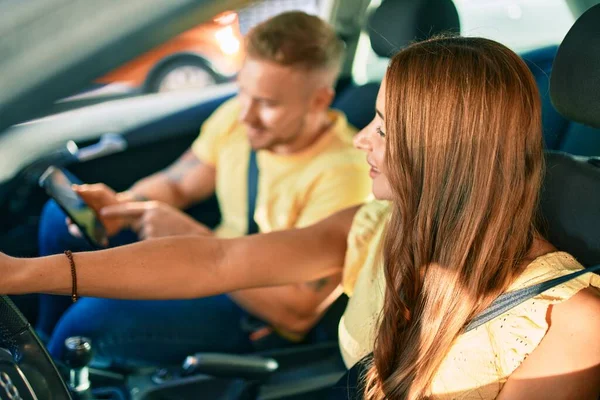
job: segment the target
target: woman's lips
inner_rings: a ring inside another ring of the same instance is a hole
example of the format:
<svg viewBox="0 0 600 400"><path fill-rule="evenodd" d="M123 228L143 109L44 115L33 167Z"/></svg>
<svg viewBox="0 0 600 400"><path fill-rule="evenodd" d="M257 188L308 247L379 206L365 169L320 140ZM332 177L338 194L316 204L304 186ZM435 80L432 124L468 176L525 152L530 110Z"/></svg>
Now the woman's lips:
<svg viewBox="0 0 600 400"><path fill-rule="evenodd" d="M369 172L370 177L374 179L376 177L380 174L380 173L379 169L372 164L368 159L367 162L370 166L371 168Z"/></svg>

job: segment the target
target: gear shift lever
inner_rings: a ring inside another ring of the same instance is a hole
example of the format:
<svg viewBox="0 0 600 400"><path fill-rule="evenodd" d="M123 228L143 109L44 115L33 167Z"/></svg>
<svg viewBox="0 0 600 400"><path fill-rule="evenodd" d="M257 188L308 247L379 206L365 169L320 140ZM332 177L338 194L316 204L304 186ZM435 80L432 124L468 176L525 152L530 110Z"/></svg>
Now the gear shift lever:
<svg viewBox="0 0 600 400"><path fill-rule="evenodd" d="M81 398L92 397L89 393L90 385L88 364L90 363L93 353L90 339L79 336L70 337L65 340L65 347L64 362L70 368L69 376L69 380L68 384L71 391L76 397Z"/></svg>

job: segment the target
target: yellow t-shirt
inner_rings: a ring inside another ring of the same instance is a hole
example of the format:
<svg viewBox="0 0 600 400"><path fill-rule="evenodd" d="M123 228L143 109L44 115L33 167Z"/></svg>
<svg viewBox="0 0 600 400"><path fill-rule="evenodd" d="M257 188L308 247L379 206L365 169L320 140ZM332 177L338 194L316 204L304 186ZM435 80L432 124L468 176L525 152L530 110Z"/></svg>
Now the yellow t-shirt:
<svg viewBox="0 0 600 400"><path fill-rule="evenodd" d="M600 277L593 273L588 273L557 286L521 304L505 313L459 337L442 363L432 383L432 399L495 399L508 378L541 341L549 328L546 318L548 306L567 300L581 290L590 286L600 288ZM345 364L349 367L372 351L379 314L383 307L385 280L379 257L381 241L389 215L389 204L384 202L371 202L362 207L355 217L349 237L342 284L350 299L339 326L340 347ZM553 252L537 258L529 264L523 273L510 287L511 291L562 276L583 268L571 255L563 252Z"/></svg>
<svg viewBox="0 0 600 400"><path fill-rule="evenodd" d="M257 162L259 170L258 192L254 217L262 233L296 227L302 227L315 223L337 211L364 202L370 193L371 184L364 156L360 151L353 148L352 138L356 130L349 125L344 115L331 110L330 116L335 122L330 130L324 134L310 147L300 152L288 155L279 155L266 151L257 151ZM250 148L244 125L239 122L240 105L235 97L221 106L203 125L199 136L191 147L198 160L216 167L216 191L223 220L215 233L222 237L235 237L244 235L247 231L247 176Z"/></svg>

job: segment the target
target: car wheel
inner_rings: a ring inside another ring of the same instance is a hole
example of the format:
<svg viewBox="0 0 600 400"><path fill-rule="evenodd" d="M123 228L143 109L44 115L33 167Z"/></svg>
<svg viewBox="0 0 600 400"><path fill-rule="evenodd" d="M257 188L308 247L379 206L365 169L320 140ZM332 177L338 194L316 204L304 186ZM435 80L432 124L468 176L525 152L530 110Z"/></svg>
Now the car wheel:
<svg viewBox="0 0 600 400"><path fill-rule="evenodd" d="M200 89L217 84L217 75L211 70L200 60L189 59L177 61L170 63L157 72L148 84L149 92L166 92L187 89Z"/></svg>

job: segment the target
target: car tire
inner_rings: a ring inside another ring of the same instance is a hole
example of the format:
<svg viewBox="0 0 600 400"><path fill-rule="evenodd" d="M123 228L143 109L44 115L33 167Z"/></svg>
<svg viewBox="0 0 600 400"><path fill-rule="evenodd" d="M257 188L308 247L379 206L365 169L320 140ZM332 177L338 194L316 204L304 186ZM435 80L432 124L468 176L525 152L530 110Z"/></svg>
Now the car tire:
<svg viewBox="0 0 600 400"><path fill-rule="evenodd" d="M173 91L185 89L200 89L214 85L220 81L220 77L201 59L187 58L170 62L163 66L150 77L146 85L146 92L153 93Z"/></svg>

